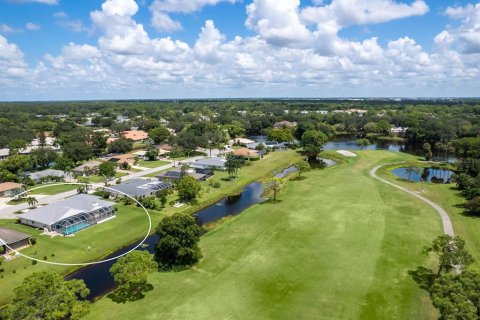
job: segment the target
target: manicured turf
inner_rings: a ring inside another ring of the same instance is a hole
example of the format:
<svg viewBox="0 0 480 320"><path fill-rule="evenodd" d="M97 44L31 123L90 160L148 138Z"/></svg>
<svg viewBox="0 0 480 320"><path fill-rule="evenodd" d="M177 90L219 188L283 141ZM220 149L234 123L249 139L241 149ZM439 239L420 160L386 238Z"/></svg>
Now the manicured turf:
<svg viewBox="0 0 480 320"><path fill-rule="evenodd" d="M158 160L156 161L147 161L141 160L138 162L138 166L146 168L155 168L169 164L169 162L165 161Z"/></svg>
<svg viewBox="0 0 480 320"><path fill-rule="evenodd" d="M430 199L438 204L447 211L452 221L455 234L463 238L466 242L468 250L472 253L476 261L472 266L480 271L480 219L477 217L473 217L465 214L462 205L466 200L462 197L454 184L439 184L425 183L423 186L423 191L422 195ZM422 184L418 183L407 182L396 177L386 169L378 172L382 174L382 177L385 177L396 183L412 190L420 192L422 188Z"/></svg>
<svg viewBox="0 0 480 320"><path fill-rule="evenodd" d="M39 235L39 231L29 227L16 224L11 220L0 220L0 225L31 234L39 241L37 245L21 252L42 260L45 255L49 261L53 261L67 263L86 262L102 257L115 250L143 237L148 227L147 219L143 210L132 206L119 206L119 211L115 219L79 232L72 238L51 238ZM209 187L207 182L203 183L204 190L196 206L185 205L180 208L168 207L159 212L151 212L154 229L163 216L172 214L176 212L193 212L202 207L231 193L242 189L244 185L271 174L273 170L284 168L298 161L301 157L294 151L274 153L266 158L240 170L238 179L222 183L222 189L214 189ZM64 274L73 271L71 267L47 266L42 264L32 265L31 261L24 258L18 258L13 261L2 264L1 268L6 269L0 278L0 305L7 303L12 296L13 288L19 284L24 277L33 272L46 269L54 270ZM227 174L222 172L215 176L211 181L219 181ZM168 198L169 202L176 199L175 195ZM56 256L51 257L52 253Z"/></svg>
<svg viewBox="0 0 480 320"><path fill-rule="evenodd" d="M179 273L153 273L149 279L155 288L142 300L125 304L115 304L106 297L96 303L87 319L364 319L435 319L438 315L431 305L429 298L408 275L408 271L429 262L420 254L421 248L442 232L440 219L432 208L404 193L369 177L368 170L376 164L396 161L409 156L384 152L357 152L362 156L336 167L309 172L304 181L292 181L277 203L268 203L255 206L210 232L201 239L201 246L204 256L197 268Z"/></svg>
<svg viewBox="0 0 480 320"><path fill-rule="evenodd" d="M30 188L36 188L41 186L42 188L31 191L27 194L37 195L41 195L39 194L46 195L53 195L69 191L74 190L78 188L78 185L54 185L50 186L46 185L37 185L33 187Z"/></svg>

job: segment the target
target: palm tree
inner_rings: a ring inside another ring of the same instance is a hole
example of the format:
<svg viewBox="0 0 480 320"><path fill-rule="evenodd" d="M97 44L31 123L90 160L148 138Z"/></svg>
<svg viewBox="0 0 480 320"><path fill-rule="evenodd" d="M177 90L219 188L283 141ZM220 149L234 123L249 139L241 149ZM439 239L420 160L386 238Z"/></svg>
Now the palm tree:
<svg viewBox="0 0 480 320"><path fill-rule="evenodd" d="M29 206L30 207L36 208L37 203L38 205L38 200L34 197L29 197L25 200L27 200L27 203Z"/></svg>

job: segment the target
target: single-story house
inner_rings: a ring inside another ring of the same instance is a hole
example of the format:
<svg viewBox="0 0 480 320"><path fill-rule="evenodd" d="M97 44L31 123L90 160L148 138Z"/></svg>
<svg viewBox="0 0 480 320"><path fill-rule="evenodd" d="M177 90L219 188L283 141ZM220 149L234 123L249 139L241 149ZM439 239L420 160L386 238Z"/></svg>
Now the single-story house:
<svg viewBox="0 0 480 320"><path fill-rule="evenodd" d="M128 131L125 131L120 134L124 137L124 138L133 140L135 142L139 142L147 140L149 137L147 132L140 130L132 130Z"/></svg>
<svg viewBox="0 0 480 320"><path fill-rule="evenodd" d="M37 183L41 183L41 182L50 180L55 179L64 179L66 178L66 174L64 171L51 169L47 169L47 170L40 171L28 174L29 177Z"/></svg>
<svg viewBox="0 0 480 320"><path fill-rule="evenodd" d="M219 170L223 171L226 170L225 163L226 163L226 159L225 158L215 157L209 157L201 159L200 159L190 163L190 167L197 169L206 169Z"/></svg>
<svg viewBox="0 0 480 320"><path fill-rule="evenodd" d="M148 160L147 156L145 155L147 155L147 151L145 150L140 150L142 151L137 151L132 153L134 156L144 160Z"/></svg>
<svg viewBox="0 0 480 320"><path fill-rule="evenodd" d="M4 182L6 183L0 183L0 197L13 197L22 193L25 191L23 185L18 183L8 182Z"/></svg>
<svg viewBox="0 0 480 320"><path fill-rule="evenodd" d="M274 129L293 128L297 126L297 122L283 121L281 121L276 123L273 126Z"/></svg>
<svg viewBox="0 0 480 320"><path fill-rule="evenodd" d="M233 150L232 152L234 155L245 158L258 158L261 156L261 152L259 151L246 148L239 148L241 149Z"/></svg>
<svg viewBox="0 0 480 320"><path fill-rule="evenodd" d="M4 148L0 149L0 160L4 160L8 158L10 154L10 149L8 148Z"/></svg>
<svg viewBox="0 0 480 320"><path fill-rule="evenodd" d="M19 250L26 247L30 246L30 237L32 236L20 232L5 228L0 227L0 245L2 248L0 251L0 253L8 253L14 250Z"/></svg>
<svg viewBox="0 0 480 320"><path fill-rule="evenodd" d="M116 155L109 158L108 161L113 162L118 166L122 166L123 164L127 163L132 166L135 161L136 156L132 154L124 154L122 155Z"/></svg>
<svg viewBox="0 0 480 320"><path fill-rule="evenodd" d="M172 146L168 144L163 144L158 147L159 153L159 155L163 155L165 154L173 151L173 146Z"/></svg>
<svg viewBox="0 0 480 320"><path fill-rule="evenodd" d="M180 180L183 176L182 170L180 168L176 168L156 176L160 181L167 181L171 182ZM191 169L188 169L185 173L185 174L193 177L197 180L200 181L204 181L210 177L213 176L213 172L210 170L205 170L199 169L195 170Z"/></svg>
<svg viewBox="0 0 480 320"><path fill-rule="evenodd" d="M135 198L139 197L143 197L153 195L158 191L170 188L173 186L171 184L166 182L153 180L148 180L139 178L137 179L132 179L120 184L111 186L106 191L113 195L118 196L128 195Z"/></svg>
<svg viewBox="0 0 480 320"><path fill-rule="evenodd" d="M73 169L72 172L75 174L83 176L84 175L89 175L97 173L100 165L103 163L99 161L90 161L88 162L83 164Z"/></svg>
<svg viewBox="0 0 480 320"><path fill-rule="evenodd" d="M47 229L65 235L70 235L111 218L115 217L115 212L114 207L115 203L103 200L98 197L86 194L80 194L43 207L39 207L23 214L19 215L20 221L22 224L42 229Z"/></svg>

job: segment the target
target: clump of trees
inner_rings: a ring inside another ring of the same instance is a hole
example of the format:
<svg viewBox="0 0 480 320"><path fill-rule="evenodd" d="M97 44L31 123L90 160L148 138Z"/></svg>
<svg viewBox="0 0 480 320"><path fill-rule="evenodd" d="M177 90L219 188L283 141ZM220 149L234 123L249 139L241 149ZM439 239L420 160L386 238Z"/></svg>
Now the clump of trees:
<svg viewBox="0 0 480 320"><path fill-rule="evenodd" d="M156 246L156 252L155 257L161 270L180 270L188 268L198 263L202 256L201 250L198 245L202 231L192 216L178 213L163 219L159 224L156 230L159 240Z"/></svg>
<svg viewBox="0 0 480 320"><path fill-rule="evenodd" d="M110 272L114 279L114 280L118 287L115 292L114 292L108 296L115 302L120 302L135 301L143 298L145 292L153 290L153 286L148 283L148 275L158 270L158 265L154 258L154 256L146 251L140 251L136 250L122 257L116 261L114 265L110 268Z"/></svg>
<svg viewBox="0 0 480 320"><path fill-rule="evenodd" d="M434 254L438 266L436 271L423 267L419 267L414 271L410 272L413 278L419 285L423 289L429 292L433 305L440 311L441 319L464 320L466 319L477 320L480 313L480 273L467 269L475 260L465 247L465 241L458 237L454 237L449 235L442 235L437 238L429 245L424 248L423 253L427 255Z"/></svg>
<svg viewBox="0 0 480 320"><path fill-rule="evenodd" d="M89 290L82 280L73 280L65 281L62 276L55 272L51 271L42 271L27 276L18 287L14 289L14 297L11 303L5 308L0 316L3 319L11 320L26 319L49 319L51 320L80 319L89 313L90 309L90 302L86 300Z"/></svg>
<svg viewBox="0 0 480 320"><path fill-rule="evenodd" d="M178 182L176 186L180 200L187 202L194 202L197 198L201 190L201 184L193 177L188 175L184 175Z"/></svg>
<svg viewBox="0 0 480 320"><path fill-rule="evenodd" d="M309 160L314 162L317 160L318 156L322 151L323 146L327 143L328 137L323 133L319 131L313 130L309 130L302 135L301 142L303 149Z"/></svg>

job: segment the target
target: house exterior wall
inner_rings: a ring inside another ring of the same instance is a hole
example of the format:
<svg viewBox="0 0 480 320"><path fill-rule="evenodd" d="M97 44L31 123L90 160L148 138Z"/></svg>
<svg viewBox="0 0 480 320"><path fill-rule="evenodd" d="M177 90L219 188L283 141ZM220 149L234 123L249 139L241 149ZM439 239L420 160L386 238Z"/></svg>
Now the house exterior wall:
<svg viewBox="0 0 480 320"><path fill-rule="evenodd" d="M20 219L20 221L22 224L36 228L42 229L46 228L50 231L52 231L51 226L52 225L48 225L41 223L36 222L31 220L25 219Z"/></svg>

